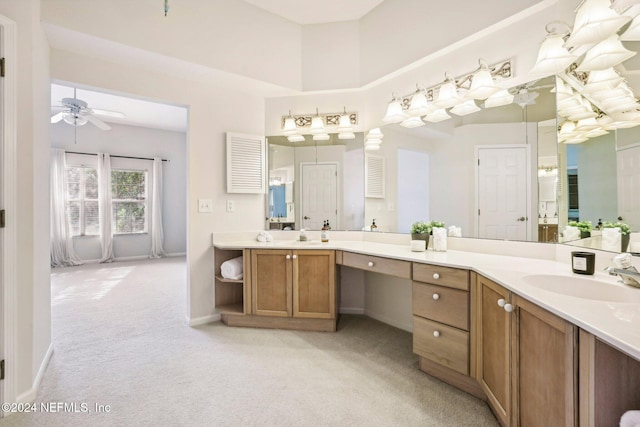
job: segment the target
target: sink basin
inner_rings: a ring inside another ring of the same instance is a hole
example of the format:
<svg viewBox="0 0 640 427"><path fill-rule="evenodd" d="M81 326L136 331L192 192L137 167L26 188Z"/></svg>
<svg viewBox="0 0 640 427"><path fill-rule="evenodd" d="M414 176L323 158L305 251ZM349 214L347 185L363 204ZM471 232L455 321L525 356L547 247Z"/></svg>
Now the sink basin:
<svg viewBox="0 0 640 427"><path fill-rule="evenodd" d="M541 275L528 275L523 278L527 284L546 291L578 298L610 302L636 303L640 303L640 289L632 288L621 284L611 283L594 279L571 276L549 275L539 274Z"/></svg>
<svg viewBox="0 0 640 427"><path fill-rule="evenodd" d="M320 245L322 241L316 240L301 241L297 240L275 240L272 242L274 246L294 246L305 245L303 246L309 245L313 246L314 245Z"/></svg>

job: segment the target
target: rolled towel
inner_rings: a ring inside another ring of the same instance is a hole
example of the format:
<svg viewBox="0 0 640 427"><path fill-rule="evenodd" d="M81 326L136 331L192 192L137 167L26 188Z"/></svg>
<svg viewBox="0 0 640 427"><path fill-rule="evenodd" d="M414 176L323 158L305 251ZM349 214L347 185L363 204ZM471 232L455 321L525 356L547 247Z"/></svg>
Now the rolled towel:
<svg viewBox="0 0 640 427"><path fill-rule="evenodd" d="M640 410L632 410L624 413L620 420L620 427L640 427Z"/></svg>
<svg viewBox="0 0 640 427"><path fill-rule="evenodd" d="M221 265L221 274L223 278L235 280L239 280L243 278L243 257L241 256L236 258L226 261Z"/></svg>
<svg viewBox="0 0 640 427"><path fill-rule="evenodd" d="M461 234L461 227L453 226L453 225L448 228L448 235L452 237L462 237Z"/></svg>

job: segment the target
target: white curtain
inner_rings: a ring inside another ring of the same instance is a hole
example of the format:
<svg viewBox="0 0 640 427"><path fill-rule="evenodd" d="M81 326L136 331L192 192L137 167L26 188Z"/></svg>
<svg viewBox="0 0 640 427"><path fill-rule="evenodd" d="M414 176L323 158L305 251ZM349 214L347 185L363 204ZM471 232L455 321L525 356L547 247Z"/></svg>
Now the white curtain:
<svg viewBox="0 0 640 427"><path fill-rule="evenodd" d="M153 173L152 192L151 197L152 201L151 214L151 251L150 258L158 258L166 255L163 246L163 242L164 238L162 222L162 187L163 177L162 172L163 164L162 159L155 157L153 164Z"/></svg>
<svg viewBox="0 0 640 427"><path fill-rule="evenodd" d="M67 185L66 154L64 150L58 149L52 149L51 162L51 195L50 208L51 212L50 219L51 223L50 240L51 267L57 267L77 265L81 265L82 263L75 253L73 247L73 242L67 214Z"/></svg>
<svg viewBox="0 0 640 427"><path fill-rule="evenodd" d="M114 261L113 244L112 220L111 185L111 167L109 154L103 153L98 153L98 168L99 194L99 215L100 237L102 252L102 256L99 262L104 263Z"/></svg>

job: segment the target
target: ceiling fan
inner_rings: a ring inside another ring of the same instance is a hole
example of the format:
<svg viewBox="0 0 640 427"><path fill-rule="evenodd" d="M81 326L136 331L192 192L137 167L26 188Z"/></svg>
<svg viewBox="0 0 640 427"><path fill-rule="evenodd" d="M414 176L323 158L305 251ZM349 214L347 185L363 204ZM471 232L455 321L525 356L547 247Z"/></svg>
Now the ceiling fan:
<svg viewBox="0 0 640 427"><path fill-rule="evenodd" d="M86 102L76 97L76 90L74 87L74 98L62 98L60 104L62 105L52 106L52 111L57 112L51 116L51 123L57 123L63 121L75 127L82 126L89 122L102 130L108 130L112 128L95 115L107 117L120 118L125 118L124 114L120 112L89 108Z"/></svg>

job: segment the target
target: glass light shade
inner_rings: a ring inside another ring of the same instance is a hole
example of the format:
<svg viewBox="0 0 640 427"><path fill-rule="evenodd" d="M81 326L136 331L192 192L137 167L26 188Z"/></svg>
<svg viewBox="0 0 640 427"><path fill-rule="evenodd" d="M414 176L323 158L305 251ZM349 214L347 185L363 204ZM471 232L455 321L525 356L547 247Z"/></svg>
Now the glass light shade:
<svg viewBox="0 0 640 427"><path fill-rule="evenodd" d="M632 18L619 14L611 8L611 4L610 0L585 0L577 11L572 33L565 44L568 47L573 47L581 45L597 43L614 34Z"/></svg>
<svg viewBox="0 0 640 427"><path fill-rule="evenodd" d="M561 100L558 100L557 105L559 110L566 110L582 106L581 99L580 101L581 97L580 95L573 95L572 97Z"/></svg>
<svg viewBox="0 0 640 427"><path fill-rule="evenodd" d="M440 108L450 108L465 101L459 96L456 85L452 78L447 81L447 82L440 86L437 98L436 97L435 105Z"/></svg>
<svg viewBox="0 0 640 427"><path fill-rule="evenodd" d="M388 105L386 114L382 120L385 123L399 123L404 120L408 118L407 112L405 113L399 100L394 98Z"/></svg>
<svg viewBox="0 0 640 427"><path fill-rule="evenodd" d="M478 107L473 99L467 101L452 108L450 112L455 114L459 116L463 116L477 112L482 109Z"/></svg>
<svg viewBox="0 0 640 427"><path fill-rule="evenodd" d="M605 114L602 114L602 115L596 118L596 122L603 127L605 127L605 128L613 122L613 119L609 116Z"/></svg>
<svg viewBox="0 0 640 427"><path fill-rule="evenodd" d="M451 118L451 116L447 114L446 109L442 108L431 113L425 117L425 120L434 123L440 122Z"/></svg>
<svg viewBox="0 0 640 427"><path fill-rule="evenodd" d="M564 45L564 40L562 34L550 34L544 40L539 49L536 62L530 73L538 75L543 75L558 74L565 70L568 66L576 60L578 56L571 54Z"/></svg>
<svg viewBox="0 0 640 427"><path fill-rule="evenodd" d="M379 143L374 141L369 141L365 142L365 150L370 151L375 151L380 150L381 142L381 140Z"/></svg>
<svg viewBox="0 0 640 427"><path fill-rule="evenodd" d="M513 103L514 95L510 93L507 89L504 89L487 98L484 103L485 108L492 108L507 105Z"/></svg>
<svg viewBox="0 0 640 427"><path fill-rule="evenodd" d="M603 109L610 113L614 113L623 112L634 110L640 108L640 104L634 99L628 99L621 102L614 102L610 104L602 104Z"/></svg>
<svg viewBox="0 0 640 427"><path fill-rule="evenodd" d="M286 135L292 135L296 133L297 131L296 123L294 118L290 116L285 119L283 130L283 134Z"/></svg>
<svg viewBox="0 0 640 427"><path fill-rule="evenodd" d="M367 134L365 138L367 142L368 141L373 140L378 140L382 141L382 140L384 136L381 131L380 128L372 128Z"/></svg>
<svg viewBox="0 0 640 427"><path fill-rule="evenodd" d="M570 121L566 121L561 125L559 133L559 136L564 139L575 137L577 135L575 131L576 126L574 122Z"/></svg>
<svg viewBox="0 0 640 427"><path fill-rule="evenodd" d="M579 136L581 137L576 137L567 139L563 141L563 143L568 144L578 144L584 142L588 140L588 138L584 136Z"/></svg>
<svg viewBox="0 0 640 427"><path fill-rule="evenodd" d="M598 129L602 128L601 127L596 121L595 117L584 119L578 121L576 125L575 130L577 132L587 132L592 131Z"/></svg>
<svg viewBox="0 0 640 427"><path fill-rule="evenodd" d="M556 98L560 101L571 98L573 95L573 91L570 86L569 86L560 78L556 78L556 83L555 87L550 90L551 93L556 93Z"/></svg>
<svg viewBox="0 0 640 427"><path fill-rule="evenodd" d="M326 133L319 133L313 135L313 140L318 141L326 141L330 139L330 135Z"/></svg>
<svg viewBox="0 0 640 427"><path fill-rule="evenodd" d="M586 137L589 138L593 138L605 135L609 133L609 132L603 129L595 129L597 130L590 131L585 134Z"/></svg>
<svg viewBox="0 0 640 427"><path fill-rule="evenodd" d="M85 125L88 121L89 120L85 117L80 115L76 115L72 113L67 113L63 114L63 120L67 123L71 125L77 126L81 126Z"/></svg>
<svg viewBox="0 0 640 427"><path fill-rule="evenodd" d="M301 135L289 135L291 136L287 136L288 141L291 142L301 142L305 141L305 137Z"/></svg>
<svg viewBox="0 0 640 427"><path fill-rule="evenodd" d="M322 118L318 115L317 115L312 118L312 121L311 126L309 132L314 135L320 134L324 134L325 132L324 123Z"/></svg>
<svg viewBox="0 0 640 427"><path fill-rule="evenodd" d="M587 85L598 84L609 84L609 88L613 88L617 86L625 80L612 68L607 68L603 70L594 70L590 72L587 81Z"/></svg>
<svg viewBox="0 0 640 427"><path fill-rule="evenodd" d="M576 112L567 116L568 119L574 121L581 121L587 119L593 118L594 120L597 116L597 112L596 114L594 111L582 111L580 112Z"/></svg>
<svg viewBox="0 0 640 427"><path fill-rule="evenodd" d="M407 128L414 128L422 126L426 125L425 124L425 122L418 116L414 116L416 117L410 117L401 122L400 125Z"/></svg>
<svg viewBox="0 0 640 427"><path fill-rule="evenodd" d="M352 127L351 120L349 114L345 113L341 115L340 114L338 130L341 132L352 132Z"/></svg>
<svg viewBox="0 0 640 427"><path fill-rule="evenodd" d="M426 115L430 113L434 110L433 106L429 103L426 96L423 91L416 91L412 97L408 111L411 116L418 117Z"/></svg>
<svg viewBox="0 0 640 427"><path fill-rule="evenodd" d="M627 50L622 44L618 36L614 34L603 41L597 44L587 51L585 57L576 70L583 71L605 70L623 62L628 59L634 56L636 52Z"/></svg>
<svg viewBox="0 0 640 427"><path fill-rule="evenodd" d="M481 64L480 69L473 74L470 89L465 95L466 98L483 100L500 91L500 87L496 85L491 74L486 64Z"/></svg>
<svg viewBox="0 0 640 427"><path fill-rule="evenodd" d="M338 132L338 137L340 140L355 139L355 134L352 132L340 132L339 134Z"/></svg>
<svg viewBox="0 0 640 427"><path fill-rule="evenodd" d="M621 39L627 41L636 41L640 40L640 17L635 17L632 22L629 26L621 36Z"/></svg>

